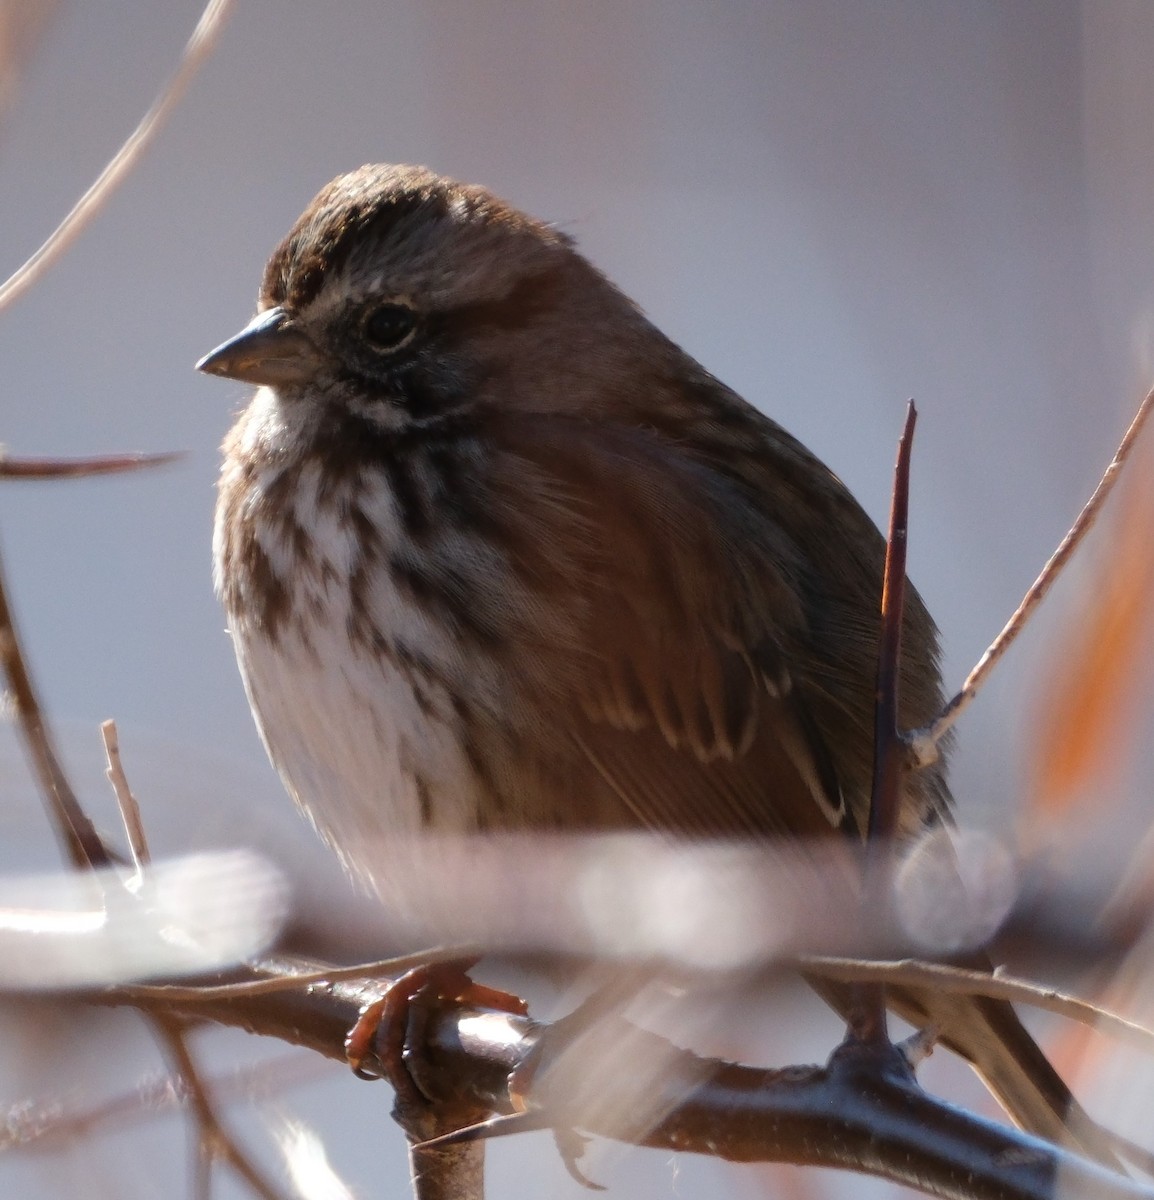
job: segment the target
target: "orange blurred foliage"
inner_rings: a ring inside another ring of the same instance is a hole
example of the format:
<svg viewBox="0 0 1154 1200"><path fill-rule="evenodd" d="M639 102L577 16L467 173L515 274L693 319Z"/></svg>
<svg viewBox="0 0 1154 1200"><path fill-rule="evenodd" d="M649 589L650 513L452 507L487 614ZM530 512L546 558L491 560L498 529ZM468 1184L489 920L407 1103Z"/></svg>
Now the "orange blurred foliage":
<svg viewBox="0 0 1154 1200"><path fill-rule="evenodd" d="M1149 679L1154 587L1154 465L1147 454L1134 461L1130 478L1118 497L1122 507L1113 521L1105 552L1079 609L1070 620L1049 677L1044 681L1033 743L1026 822L1039 823L1063 813L1092 794L1086 785L1105 775L1126 756L1134 738L1140 688Z"/></svg>

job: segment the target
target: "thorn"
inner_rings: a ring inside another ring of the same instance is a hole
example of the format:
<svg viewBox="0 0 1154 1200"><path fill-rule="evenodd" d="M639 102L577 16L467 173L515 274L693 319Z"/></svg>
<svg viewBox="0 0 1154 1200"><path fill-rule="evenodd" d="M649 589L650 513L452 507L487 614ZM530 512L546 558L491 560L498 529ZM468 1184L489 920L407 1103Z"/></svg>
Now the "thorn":
<svg viewBox="0 0 1154 1200"><path fill-rule="evenodd" d="M584 1188L596 1191L605 1191L606 1187L591 1180L579 1167L578 1163L591 1139L571 1127L553 1129L555 1142L563 1163L570 1177Z"/></svg>
<svg viewBox="0 0 1154 1200"><path fill-rule="evenodd" d="M932 1054L938 1039L940 1031L934 1026L929 1026L924 1029L917 1031L908 1038L898 1043L897 1048L904 1056L913 1071L927 1058Z"/></svg>
<svg viewBox="0 0 1154 1200"><path fill-rule="evenodd" d="M417 1144L417 1148L423 1149L444 1147L551 1128L547 1116L542 1112L524 1112L496 1117L451 1131Z"/></svg>

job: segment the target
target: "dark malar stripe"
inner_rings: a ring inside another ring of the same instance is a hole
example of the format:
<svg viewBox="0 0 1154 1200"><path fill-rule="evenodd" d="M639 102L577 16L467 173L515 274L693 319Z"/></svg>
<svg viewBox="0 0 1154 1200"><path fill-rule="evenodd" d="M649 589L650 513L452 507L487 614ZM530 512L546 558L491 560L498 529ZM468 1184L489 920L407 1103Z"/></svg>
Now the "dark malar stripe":
<svg viewBox="0 0 1154 1200"><path fill-rule="evenodd" d="M431 481L432 505L440 520L459 530L501 544L508 540L508 531L495 516L493 501L486 477L488 464L476 452L476 447L459 444L434 443L425 449L421 459L427 464L427 478Z"/></svg>
<svg viewBox="0 0 1154 1200"><path fill-rule="evenodd" d="M442 381L429 377L419 362L402 370L398 370L393 378L396 396L387 388L383 393L384 397L402 405L415 422L426 422L463 407L470 399L471 391L463 389L460 385L446 386ZM369 381L366 385L367 390L377 390Z"/></svg>
<svg viewBox="0 0 1154 1200"><path fill-rule="evenodd" d="M433 517L426 492L419 479L419 466L410 455L387 453L380 458L379 465L385 476L402 526L406 534L415 540L422 540L428 536L433 527Z"/></svg>
<svg viewBox="0 0 1154 1200"><path fill-rule="evenodd" d="M419 542L431 532L444 504L450 517L463 517L468 504L466 497L476 476L470 469L475 454L465 455L464 446L476 447L477 421L473 414L453 412L397 430L386 430L354 414L333 414L319 433L309 455L320 470L320 502L332 502L336 487L360 470L382 475L395 503L399 521L407 536ZM483 513L473 508L472 519L479 532L483 524ZM357 522L362 515L354 511L349 518Z"/></svg>

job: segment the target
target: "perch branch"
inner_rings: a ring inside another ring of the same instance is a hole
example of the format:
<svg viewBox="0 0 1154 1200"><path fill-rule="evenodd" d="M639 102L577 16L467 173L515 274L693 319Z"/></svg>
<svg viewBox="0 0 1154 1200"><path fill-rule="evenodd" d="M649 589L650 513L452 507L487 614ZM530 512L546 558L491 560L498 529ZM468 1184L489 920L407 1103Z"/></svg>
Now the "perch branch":
<svg viewBox="0 0 1154 1200"><path fill-rule="evenodd" d="M1154 1190L1014 1129L986 1121L933 1098L918 1087L900 1048L847 1041L825 1066L766 1070L698 1057L618 1018L607 1018L598 1035L659 1057L664 1067L658 1094L652 1094L655 1120L641 1132L623 1128L622 1109L611 1104L573 1110L570 1099L576 1093L571 1072L551 1077L548 1027L507 1012L445 1008L429 1016L422 1084L458 1104L464 1097L504 1117L433 1142L434 1147L531 1128L572 1126L588 1133L665 1149L701 1153L741 1162L786 1162L863 1171L940 1196L971 1200L1052 1200L1057 1177L1070 1195L1093 1195L1099 1200L1154 1199ZM182 1015L260 1031L343 1062L345 1034L366 1001L378 993L370 984L346 982L260 996L175 1005ZM262 970L312 978L321 968L319 964L271 959ZM510 1074L523 1079L532 1060L531 1076L542 1085L510 1096ZM124 992L109 992L96 999L103 1003L124 1003ZM609 1094L618 1083L610 1076L596 1085Z"/></svg>

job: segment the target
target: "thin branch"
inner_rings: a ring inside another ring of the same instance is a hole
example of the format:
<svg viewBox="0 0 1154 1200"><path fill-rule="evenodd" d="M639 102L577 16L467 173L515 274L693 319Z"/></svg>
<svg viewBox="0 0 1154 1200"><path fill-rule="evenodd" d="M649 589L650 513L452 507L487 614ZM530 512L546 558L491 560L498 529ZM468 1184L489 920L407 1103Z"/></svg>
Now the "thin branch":
<svg viewBox="0 0 1154 1200"><path fill-rule="evenodd" d="M480 952L476 947L450 946L348 966L326 966L300 970L295 965L287 972L284 967L293 960L278 959L268 974L233 982L198 985L130 985L117 990L125 1002L136 1004L189 1004L244 1001L265 996L335 983L353 982L368 983L380 982L381 978L401 974L410 969L438 962L451 962L477 956Z"/></svg>
<svg viewBox="0 0 1154 1200"><path fill-rule="evenodd" d="M345 1039L365 1005L381 997L381 980L335 979L339 971L314 960L282 955L270 956L229 973L237 981L249 980L258 984L276 981L277 990L249 990L234 983L205 988L129 987L105 989L83 997L98 1006L130 1006L147 1012L159 1007L165 1013L188 1021L210 1021L255 1032L345 1063Z"/></svg>
<svg viewBox="0 0 1154 1200"><path fill-rule="evenodd" d="M24 1100L0 1110L0 1155L32 1149L41 1154L55 1151L73 1140L159 1118L187 1100L183 1083L166 1067L125 1092L90 1107L69 1107L70 1102L63 1099L50 1099L31 1105ZM290 1089L314 1082L332 1068L316 1056L290 1051L279 1058L251 1064L211 1080L213 1095L233 1101L251 1102L272 1098L280 1099Z"/></svg>
<svg viewBox="0 0 1154 1200"><path fill-rule="evenodd" d="M120 149L59 225L32 256L0 286L0 311L12 303L36 283L53 264L63 255L135 166L181 98L192 79L211 53L230 6L230 0L209 0L184 50L176 71L167 86Z"/></svg>
<svg viewBox="0 0 1154 1200"><path fill-rule="evenodd" d="M186 1031L179 1022L153 1011L151 1015L153 1025L168 1054L173 1069L184 1091L190 1108L195 1118L197 1133L196 1141L195 1190L208 1196L212 1165L218 1161L225 1163L263 1200L282 1200L281 1194L261 1173L228 1131L219 1117L208 1086L202 1079L187 1046Z"/></svg>
<svg viewBox="0 0 1154 1200"><path fill-rule="evenodd" d="M8 599L0 563L0 664L12 695L21 732L45 801L69 859L74 866L83 867L109 866L116 860L79 804L61 765L21 648Z"/></svg>
<svg viewBox="0 0 1154 1200"><path fill-rule="evenodd" d="M105 720L100 727L107 760L106 776L113 788L134 866L138 870L151 859L139 805L129 786L120 755L117 726L114 720Z"/></svg>
<svg viewBox="0 0 1154 1200"><path fill-rule="evenodd" d="M0 479L44 480L88 477L129 472L168 464L183 456L178 453L134 453L118 455L71 458L9 458L0 447Z"/></svg>
<svg viewBox="0 0 1154 1200"><path fill-rule="evenodd" d="M484 1143L479 1141L474 1143L436 1145L428 1143L409 1146L410 1183L414 1200L484 1200Z"/></svg>
<svg viewBox="0 0 1154 1200"><path fill-rule="evenodd" d="M1001 659L1046 595L1071 556L1085 538L1114 487L1121 472L1154 405L1154 389L1147 393L1104 474L1067 534L1046 564L1003 629L972 670L959 691L930 725L906 735L906 740L918 764L927 765L937 760L939 743L972 701L990 673Z"/></svg>
<svg viewBox="0 0 1154 1200"><path fill-rule="evenodd" d="M865 980L932 988L938 991L965 994L1022 1003L1075 1020L1126 1043L1154 1054L1154 1031L1115 1013L1063 992L1004 974L985 972L916 960L873 961L821 956L807 956L799 962L805 971L826 978L848 982Z"/></svg>

